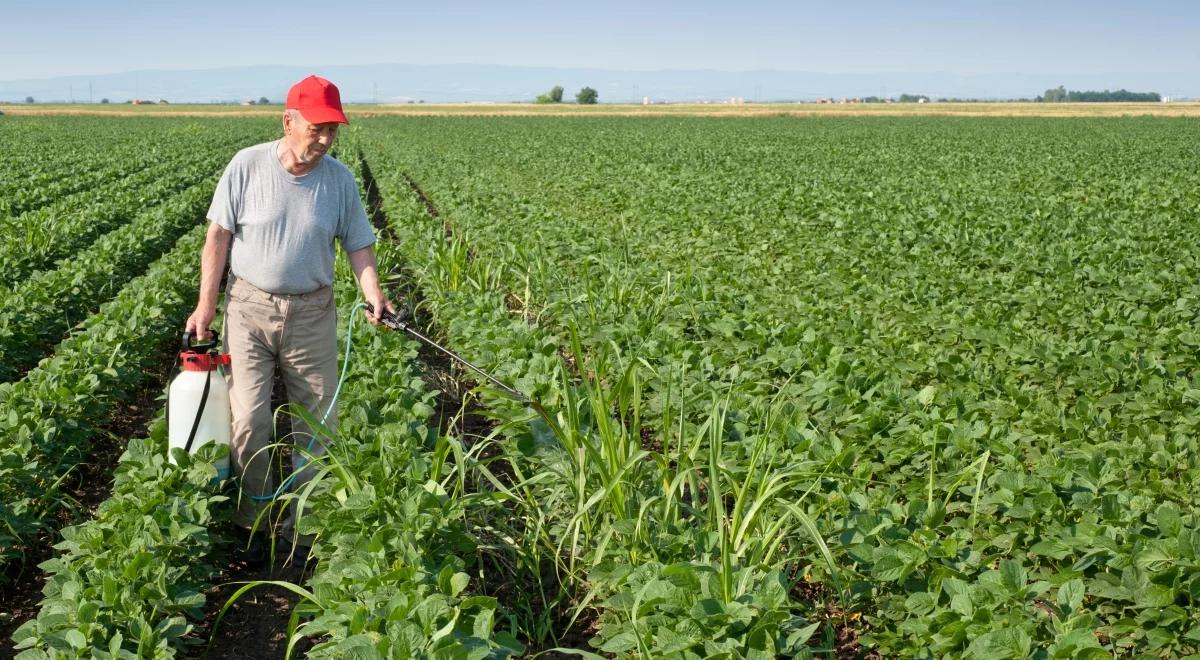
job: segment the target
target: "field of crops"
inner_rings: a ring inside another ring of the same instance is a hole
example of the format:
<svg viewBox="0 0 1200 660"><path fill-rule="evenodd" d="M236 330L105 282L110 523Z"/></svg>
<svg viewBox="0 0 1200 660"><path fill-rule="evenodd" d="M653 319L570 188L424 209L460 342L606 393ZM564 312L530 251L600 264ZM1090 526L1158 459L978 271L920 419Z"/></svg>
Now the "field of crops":
<svg viewBox="0 0 1200 660"><path fill-rule="evenodd" d="M305 497L301 531L317 536L307 571L284 584L298 604L278 634L289 652L317 657L497 657L548 652L620 657L1175 657L1200 654L1200 224L1200 133L1193 119L400 117L359 120L340 135L337 156L357 171L380 236L381 269L422 328L546 406L546 419L397 333L358 327L333 448ZM1 121L0 282L0 590L45 579L38 611L13 636L25 657L194 656L231 629L213 620L271 585L250 585L224 611L230 490L212 485L214 452L168 466L160 420L133 436L110 430L137 392L156 386L195 294L203 212L219 169L238 146L271 138L275 124L258 118L5 118ZM103 444L126 450L99 478L116 480L94 512L70 488ZM338 304L349 315L356 293L347 265L339 263Z"/></svg>

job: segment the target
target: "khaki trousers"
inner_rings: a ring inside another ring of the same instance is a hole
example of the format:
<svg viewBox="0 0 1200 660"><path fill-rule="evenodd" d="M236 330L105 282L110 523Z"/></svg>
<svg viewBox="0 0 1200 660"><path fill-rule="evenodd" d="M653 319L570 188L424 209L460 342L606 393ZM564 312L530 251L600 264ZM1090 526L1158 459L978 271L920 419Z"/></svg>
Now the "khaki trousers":
<svg viewBox="0 0 1200 660"><path fill-rule="evenodd" d="M331 405L338 378L335 305L331 286L303 294L273 294L259 289L238 278L229 289L225 328L225 350L232 355L227 377L232 416L231 461L233 474L240 478L241 491L233 522L250 529L261 511L269 506L278 486L272 472L271 449L264 449L274 442L272 387L276 363L280 368L289 401L303 407L319 421ZM283 492L299 492L315 473L300 448L318 456L326 452L323 442L313 440L309 427L296 416L291 416L294 476ZM279 533L290 540L296 512L293 506ZM336 409L324 422L332 430L336 425ZM271 521L264 516L258 529L270 529Z"/></svg>

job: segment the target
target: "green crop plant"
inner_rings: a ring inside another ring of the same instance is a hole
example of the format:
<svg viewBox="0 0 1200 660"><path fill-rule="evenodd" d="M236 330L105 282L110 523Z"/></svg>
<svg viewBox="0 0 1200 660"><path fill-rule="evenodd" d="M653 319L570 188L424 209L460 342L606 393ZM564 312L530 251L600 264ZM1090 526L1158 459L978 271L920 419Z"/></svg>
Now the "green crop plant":
<svg viewBox="0 0 1200 660"><path fill-rule="evenodd" d="M493 598L463 593L470 580L463 556L470 557L474 544L463 523L464 498L451 497L444 485L463 478L452 466L458 445L446 437L431 438L423 419L433 412L426 402L430 396L406 370L376 364L359 366L350 393L365 392L389 382L396 386L394 404L371 414L365 402L354 406L343 417L337 435L305 410L290 406L288 413L304 420L329 451L319 456L304 451L315 476L305 486L278 498L279 507L295 506L297 533L316 535L315 571L308 587L273 581L247 583L229 597L219 614L256 587L275 584L291 590L303 599L293 612L289 628L289 653L302 638L313 638L319 642L308 651L309 657L342 657L351 652L377 657L454 654L482 650L500 658L520 646L502 634L494 637L492 629L498 605ZM380 355L395 355L404 345L400 337L375 337L361 348L393 349ZM219 617L213 634L219 634Z"/></svg>
<svg viewBox="0 0 1200 660"><path fill-rule="evenodd" d="M125 179L181 154L171 148L171 137L180 137L180 131L189 121L150 119L116 122L86 117L21 117L6 121L0 129L0 136L6 146L0 171L0 216L19 216L47 206L96 200L96 189L122 185ZM86 167L87 176L78 176L81 167Z"/></svg>
<svg viewBox="0 0 1200 660"><path fill-rule="evenodd" d="M62 267L37 273L9 290L9 296L0 301L0 381L12 380L42 357L47 349L59 340L72 323L91 314L107 299L116 294L126 279L121 276L136 274L173 245L189 229L195 226L207 208L210 183L188 189L159 208L140 215L128 224L107 234L75 258L62 262Z"/></svg>

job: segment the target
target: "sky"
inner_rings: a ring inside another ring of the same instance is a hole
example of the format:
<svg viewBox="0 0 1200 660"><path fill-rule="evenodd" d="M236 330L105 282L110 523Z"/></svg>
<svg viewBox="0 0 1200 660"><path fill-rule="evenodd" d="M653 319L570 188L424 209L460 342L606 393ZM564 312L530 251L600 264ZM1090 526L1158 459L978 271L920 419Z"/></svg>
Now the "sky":
<svg viewBox="0 0 1200 660"><path fill-rule="evenodd" d="M765 69L835 73L915 72L986 73L1200 72L1200 2L1152 0L1118 2L1106 0L935 1L779 2L689 0L682 2L608 0L604 2L394 2L287 0L272 2L213 0L182 2L131 0L0 0L0 81L158 69L200 69L242 65L282 64L319 65L386 63L431 64L468 63L645 70L676 69L752 70Z"/></svg>

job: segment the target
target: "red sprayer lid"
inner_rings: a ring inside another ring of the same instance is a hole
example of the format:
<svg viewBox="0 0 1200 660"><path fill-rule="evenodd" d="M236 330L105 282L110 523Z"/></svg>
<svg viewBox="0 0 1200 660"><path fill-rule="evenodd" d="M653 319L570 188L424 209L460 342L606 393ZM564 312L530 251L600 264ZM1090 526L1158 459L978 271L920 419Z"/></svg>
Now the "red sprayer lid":
<svg viewBox="0 0 1200 660"><path fill-rule="evenodd" d="M203 372L215 371L219 366L227 366L231 364L230 354L216 354L185 351L179 354L181 362L182 369L186 371Z"/></svg>

